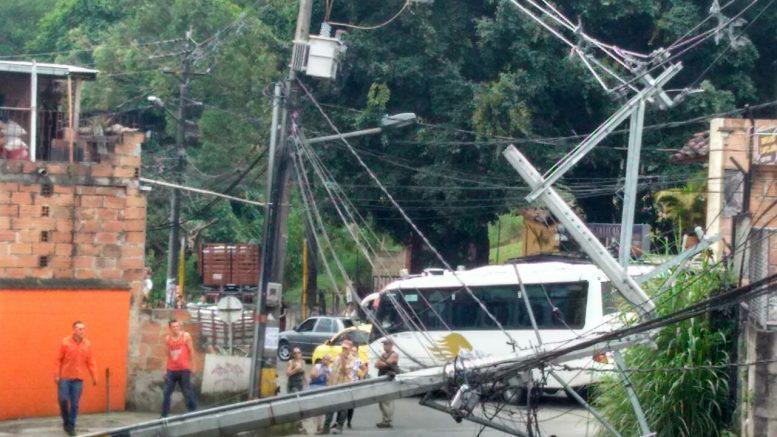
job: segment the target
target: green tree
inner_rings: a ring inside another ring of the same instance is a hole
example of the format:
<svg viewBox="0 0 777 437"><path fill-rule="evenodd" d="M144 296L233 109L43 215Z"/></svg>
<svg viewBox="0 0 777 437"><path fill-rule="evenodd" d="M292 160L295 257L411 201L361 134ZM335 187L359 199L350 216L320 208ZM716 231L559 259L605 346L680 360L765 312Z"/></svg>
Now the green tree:
<svg viewBox="0 0 777 437"><path fill-rule="evenodd" d="M488 261L488 224L502 214L522 206L526 187L500 155L493 136L528 138L516 143L539 168L545 170L576 143L577 137L537 143L533 137L568 137L591 131L621 103L616 97L605 94L580 62L569 56L568 48L519 12L510 2L452 0L431 4L414 4L394 21L375 30L346 29L348 50L338 80L331 82L302 77L332 114L340 129L349 130L375 126L384 113L415 111L423 122L419 127L352 141L392 194L452 264L478 265ZM42 0L30 5L8 0L0 6L0 19L10 24L0 40L0 50L54 52L48 59L97 67L103 74L84 90L84 111L106 111L117 118L133 114L152 135L144 145L144 175L162 178L169 177L175 121L158 109L148 107L145 97L153 93L175 107L178 79L162 70L176 70L180 64L181 39L187 29L201 46L195 53L195 69L210 73L193 79L192 98L205 104L191 107L188 116L197 123L197 133L190 138L187 184L225 190L264 149L268 137L270 84L284 75L297 13L297 2L236 0ZM747 45L729 51L726 44L705 43L683 56L684 69L671 86L693 83L706 90L667 112L649 109L647 124L700 116L776 95L771 66L777 58L775 36L767 24L775 20L775 10L766 10L756 25L746 28ZM639 1L562 0L554 4L569 17L579 17L589 34L626 48L646 52L672 43L707 16L708 3L685 0L661 3ZM388 201L338 143L317 146L317 151L377 229L417 248L417 268L435 263ZM204 239L259 240L263 213L257 209L222 201L210 206L209 199L185 196L184 226ZM619 210L613 207L613 193L605 190L595 196L574 188L574 182L621 176L626 135L613 135L575 167L564 180L590 220L618 220ZM681 181L686 170L670 165L666 148L678 148L698 126L646 131L642 159L644 173ZM400 9L404 0L380 2L333 2L330 20L364 24L380 23ZM156 189L149 198L149 255L163 260L166 239L167 193ZM248 171L232 193L260 200L264 192L261 164ZM329 132L329 128L304 98L300 99L302 127L313 132ZM314 2L313 34L324 17L324 2ZM655 212L641 207L639 221L655 221ZM339 228L332 210L324 210L330 227ZM744 16L751 21L762 11L757 5ZM736 5L725 13L734 15Z"/></svg>
<svg viewBox="0 0 777 437"><path fill-rule="evenodd" d="M502 213L522 205L521 181L498 154L499 148L483 142L495 136L529 138L519 145L539 169L547 169L580 139L559 140L546 145L530 141L532 137L567 136L591 131L621 104L620 99L605 94L580 61L569 56L568 47L526 17L508 1L478 2L454 1L414 7L389 25L373 30L347 29L348 53L339 79L333 84L309 81L322 101L362 110L361 115L330 107L343 130L375 124L377 114L414 110L424 122L460 129L452 130L423 125L414 132L392 133L380 138L354 140L354 145L412 217L452 263L481 264L487 251L486 224ZM662 5L639 1L607 2L595 1L561 1L557 6L569 16L580 17L588 33L619 46L648 53L670 44L707 16L708 6L685 0ZM752 78L759 51L751 44L729 51L724 44L705 43L684 56L684 70L674 83L694 83L706 92L689 96L684 103L667 112L649 109L647 124L687 118L723 111L757 98L756 84ZM376 225L399 240L415 243L408 228L381 192L373 188L358 166L342 160L342 145L333 143L320 151L342 182L355 187L353 193L374 218ZM620 177L625 153L616 149L626 143L626 134L612 135L572 170L562 182ZM678 147L697 126L647 132L644 141L643 169L648 174L663 174L668 179L678 179L685 170L671 165L665 149ZM397 11L400 1L376 5L336 3L330 18L338 22L375 23ZM620 212L613 205L614 188L594 196L581 196L579 203L591 221L618 221ZM369 96L375 83L389 91L389 99L376 105ZM303 123L329 130L309 106ZM695 83L714 58L724 54L708 73L704 82ZM639 220L656 220L647 203ZM427 255L421 265L437 262Z"/></svg>
<svg viewBox="0 0 777 437"><path fill-rule="evenodd" d="M13 55L26 53L26 45L38 22L56 3L57 0L43 0L31 2L26 0L4 0L0 5L0 28L4 30L0 34L0 55ZM18 59L24 60L24 56Z"/></svg>

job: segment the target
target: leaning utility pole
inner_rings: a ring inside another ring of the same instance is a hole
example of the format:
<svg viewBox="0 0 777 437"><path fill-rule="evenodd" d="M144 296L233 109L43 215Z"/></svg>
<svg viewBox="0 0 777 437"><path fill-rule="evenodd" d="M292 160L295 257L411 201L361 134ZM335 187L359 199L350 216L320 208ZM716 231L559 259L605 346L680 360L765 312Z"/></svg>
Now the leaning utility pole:
<svg viewBox="0 0 777 437"><path fill-rule="evenodd" d="M273 307L268 305L268 288L272 283L281 284L283 277L283 263L285 259L290 190L290 175L288 139L292 84L296 77L296 70L304 64L312 10L312 0L300 0L300 4L292 52L288 77L285 83L276 85L273 102L273 116L271 132L270 157L268 164L267 211L263 237L260 278L257 290L254 338L252 350L252 363L250 370L249 397L256 398L261 392L262 372L265 362L274 363L274 357L264 357L268 325L277 330L277 321L280 313L281 295L277 295ZM280 108L279 115L276 108Z"/></svg>
<svg viewBox="0 0 777 437"><path fill-rule="evenodd" d="M190 88L191 62L191 31L187 31L184 40L185 49L182 54L182 62L179 89L179 103L177 113L176 147L175 182L179 185L183 185L186 162L186 149L185 138L186 106ZM172 189L170 198L169 233L166 282L165 306L170 307L174 303L177 279L179 256L180 202L180 189Z"/></svg>

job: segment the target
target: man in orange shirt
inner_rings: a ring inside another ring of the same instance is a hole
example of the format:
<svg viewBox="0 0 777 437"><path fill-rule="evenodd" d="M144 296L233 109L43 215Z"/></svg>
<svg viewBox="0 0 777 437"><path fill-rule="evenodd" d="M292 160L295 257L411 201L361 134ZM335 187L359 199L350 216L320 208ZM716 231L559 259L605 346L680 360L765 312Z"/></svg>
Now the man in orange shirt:
<svg viewBox="0 0 777 437"><path fill-rule="evenodd" d="M55 382L58 386L58 398L65 432L69 435L74 436L80 398L83 387L83 381L87 371L91 377L93 385L97 385L96 372L96 364L92 352L90 341L84 337L86 326L80 321L75 321L73 325L73 334L64 338L61 344L56 362L54 377Z"/></svg>

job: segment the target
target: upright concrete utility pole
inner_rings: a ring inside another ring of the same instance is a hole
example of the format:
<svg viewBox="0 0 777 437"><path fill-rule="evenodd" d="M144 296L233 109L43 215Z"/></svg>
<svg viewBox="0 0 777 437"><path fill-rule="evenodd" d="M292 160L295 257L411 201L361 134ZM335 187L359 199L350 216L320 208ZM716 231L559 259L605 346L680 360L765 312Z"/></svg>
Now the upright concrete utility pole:
<svg viewBox="0 0 777 437"><path fill-rule="evenodd" d="M271 133L270 158L268 165L268 204L262 245L261 270L256 299L257 310L250 373L249 395L252 399L258 397L262 383L262 369L266 362L274 363L274 356L265 357L264 352L268 325L276 327L280 312L281 296L278 296L277 306L268 307L268 286L272 283L282 283L283 275L283 263L285 259L291 178L288 153L289 111L291 104L292 83L296 78L296 69L303 65L307 47L312 8L312 0L300 0L300 5L297 22L288 78L283 85L276 85L274 97L273 124ZM280 108L282 113L278 117L275 108Z"/></svg>
<svg viewBox="0 0 777 437"><path fill-rule="evenodd" d="M191 31L187 31L184 39L185 49L182 55L182 64L179 88L179 103L177 112L176 149L175 182L179 185L183 185L186 162L186 150L185 137L186 107L190 88L191 62ZM169 233L166 282L165 306L169 307L174 304L176 291L179 256L180 201L180 189L172 189L170 198Z"/></svg>

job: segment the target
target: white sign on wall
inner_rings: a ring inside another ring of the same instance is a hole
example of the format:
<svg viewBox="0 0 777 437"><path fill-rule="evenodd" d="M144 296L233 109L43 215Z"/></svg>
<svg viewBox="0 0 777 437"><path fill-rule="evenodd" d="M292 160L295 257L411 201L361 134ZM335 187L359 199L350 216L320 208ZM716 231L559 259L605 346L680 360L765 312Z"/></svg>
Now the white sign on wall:
<svg viewBox="0 0 777 437"><path fill-rule="evenodd" d="M201 390L202 393L228 393L246 391L249 385L249 376L251 359L247 357L242 357L213 354L206 354L203 375Z"/></svg>
<svg viewBox="0 0 777 437"><path fill-rule="evenodd" d="M279 338L279 327L266 327L265 342L265 350L277 350L278 346Z"/></svg>

